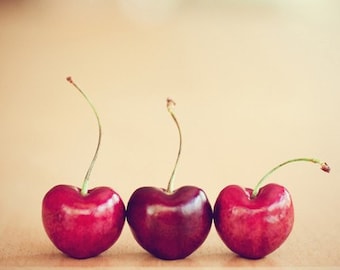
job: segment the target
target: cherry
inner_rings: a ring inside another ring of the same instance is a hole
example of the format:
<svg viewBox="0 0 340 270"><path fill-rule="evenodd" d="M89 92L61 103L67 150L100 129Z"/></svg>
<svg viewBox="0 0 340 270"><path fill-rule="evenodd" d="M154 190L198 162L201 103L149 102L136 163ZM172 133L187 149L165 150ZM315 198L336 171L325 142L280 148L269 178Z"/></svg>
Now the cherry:
<svg viewBox="0 0 340 270"><path fill-rule="evenodd" d="M42 200L42 219L45 231L52 242L60 251L71 257L82 259L96 256L108 249L116 242L120 235L125 221L125 206L121 198L114 190L109 187L99 187L88 190L88 184L91 172L97 157L100 146L102 133L100 120L95 108L85 94L74 82L71 77L66 78L83 96L91 107L97 119L99 135L96 151L85 176L81 190L77 187L69 185L58 185L49 190Z"/></svg>
<svg viewBox="0 0 340 270"><path fill-rule="evenodd" d="M166 189L154 187L142 187L133 192L129 200L127 207L127 220L134 237L141 247L156 257L167 260L183 259L193 253L205 240L210 230L212 222L212 208L204 191L198 187L192 186L184 186L175 190L173 189L174 179L178 162L180 157L182 145L182 136L180 127L173 110L175 103L171 99L167 99L167 108L177 127L179 134L179 149L175 165Z"/></svg>
<svg viewBox="0 0 340 270"><path fill-rule="evenodd" d="M316 159L306 158L296 158L280 164L268 172L258 183L253 190L235 185L231 185L224 188L217 197L214 207L214 224L219 235L227 247L240 256L251 259L259 259L271 253L281 246L289 235L292 229L294 221L294 212L292 199L290 194L286 188L277 184L268 184L263 187L259 188L266 178L279 168L289 163L300 161L305 161L319 164L324 172L329 172L330 168L327 164Z"/></svg>

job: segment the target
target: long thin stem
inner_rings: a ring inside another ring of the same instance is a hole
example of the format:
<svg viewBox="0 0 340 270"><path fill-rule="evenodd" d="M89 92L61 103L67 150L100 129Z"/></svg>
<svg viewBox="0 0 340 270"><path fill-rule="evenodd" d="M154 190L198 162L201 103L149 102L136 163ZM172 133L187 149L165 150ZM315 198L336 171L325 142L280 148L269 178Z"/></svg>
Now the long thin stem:
<svg viewBox="0 0 340 270"><path fill-rule="evenodd" d="M326 162L321 162L320 160L312 158L295 158L297 159L292 159L282 163L278 165L265 174L262 178L257 184L254 189L252 193L252 198L256 197L259 191L260 187L265 180L270 175L275 171L281 167L287 164L295 162L303 161L315 163L320 165L322 170L326 172L330 172L330 168Z"/></svg>
<svg viewBox="0 0 340 270"><path fill-rule="evenodd" d="M95 153L88 169L84 179L81 191L81 193L84 197L88 192L88 184L91 173L98 155L99 148L100 148L102 133L102 129L100 120L97 112L94 106L90 100L87 96L77 85L72 79L71 77L67 77L67 81L71 83L82 95L86 100L92 109L96 117L98 125L98 133L99 131L97 147L96 148Z"/></svg>
<svg viewBox="0 0 340 270"><path fill-rule="evenodd" d="M167 108L177 127L179 135L179 148L176 161L171 175L170 179L168 183L167 190L168 193L172 193L173 189L174 181L175 176L178 163L180 158L182 147L182 136L181 129L179 125L178 121L173 111L173 107L177 104L174 101L168 98L167 101Z"/></svg>

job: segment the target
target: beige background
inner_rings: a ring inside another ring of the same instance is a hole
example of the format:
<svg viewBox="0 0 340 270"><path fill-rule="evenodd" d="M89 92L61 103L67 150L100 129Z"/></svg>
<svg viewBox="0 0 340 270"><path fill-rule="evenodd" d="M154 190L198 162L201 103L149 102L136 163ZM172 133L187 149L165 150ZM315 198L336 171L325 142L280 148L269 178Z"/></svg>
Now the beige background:
<svg viewBox="0 0 340 270"><path fill-rule="evenodd" d="M157 268L190 267L194 268L225 267L321 267L340 266L339 170L340 130L339 118L340 108L340 1L167 1L122 1L33 1L0 1L0 152L1 156L0 171L1 185L0 208L0 268L30 267L103 268L117 267L128 268L150 267ZM316 157L328 162L334 170L328 175L321 172L316 165L303 163L288 165L269 179L286 186L292 194L297 214L293 232L281 248L262 260L250 261L236 257L222 244L213 227L207 240L199 250L185 260L169 262L156 259L144 252L133 239L127 225L115 246L97 258L79 261L62 256L48 240L41 223L41 199L50 188L60 183L80 185L94 152L97 136L95 118L85 101L64 79L70 75L85 90L96 106L102 120L103 134L102 148L91 178L91 187L105 185L114 187L127 203L131 193L138 187L148 185L166 187L177 153L178 137L175 126L166 110L165 99L169 96L177 102L176 113L183 130L183 151L175 185L197 185L205 190L212 204L223 187L230 184L253 187L266 172L279 163L294 157Z"/></svg>

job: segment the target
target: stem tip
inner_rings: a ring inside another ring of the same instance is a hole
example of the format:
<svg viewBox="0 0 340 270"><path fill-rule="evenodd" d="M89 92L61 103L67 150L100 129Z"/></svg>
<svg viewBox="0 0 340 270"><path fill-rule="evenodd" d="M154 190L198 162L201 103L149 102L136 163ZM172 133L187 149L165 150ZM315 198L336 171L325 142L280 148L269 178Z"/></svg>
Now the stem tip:
<svg viewBox="0 0 340 270"><path fill-rule="evenodd" d="M72 84L73 84L73 80L72 80L71 76L69 76L65 79Z"/></svg>
<svg viewBox="0 0 340 270"><path fill-rule="evenodd" d="M323 170L325 172L329 173L331 169L327 163L325 162L324 161L321 165L321 170Z"/></svg>
<svg viewBox="0 0 340 270"><path fill-rule="evenodd" d="M167 98L167 106L168 110L171 110L176 104L171 98Z"/></svg>

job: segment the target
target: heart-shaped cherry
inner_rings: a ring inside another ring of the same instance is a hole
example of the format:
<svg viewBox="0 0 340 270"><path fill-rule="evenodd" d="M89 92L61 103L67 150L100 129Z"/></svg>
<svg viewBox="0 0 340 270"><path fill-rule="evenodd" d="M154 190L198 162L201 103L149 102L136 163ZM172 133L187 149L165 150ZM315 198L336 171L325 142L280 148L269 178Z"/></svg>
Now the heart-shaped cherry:
<svg viewBox="0 0 340 270"><path fill-rule="evenodd" d="M49 190L43 199L42 206L42 219L45 230L49 238L58 249L69 256L80 259L93 257L98 255L112 246L120 236L125 220L125 206L119 195L115 191L108 187L99 187L88 190L88 184L91 172L98 154L101 141L101 123L95 108L82 90L68 77L67 79L84 97L92 108L97 120L99 131L99 137L97 147L93 159L87 172L81 189L77 187L69 185L58 185Z"/></svg>
<svg viewBox="0 0 340 270"><path fill-rule="evenodd" d="M277 184L269 184L261 188L260 187L264 180L273 172L284 165L292 162L301 161L306 161L320 164L323 171L329 172L330 168L327 164L315 159L305 158L299 158L287 161L277 166L267 173L259 182L254 189L244 188L234 185L226 186L220 193L217 198L214 208L214 221L217 232L227 247L240 256L251 259L259 259L269 254L278 248L288 237L292 229L294 221L294 213L293 204L291 196L286 188Z"/></svg>
<svg viewBox="0 0 340 270"><path fill-rule="evenodd" d="M167 189L152 187L143 187L136 190L131 196L127 206L127 219L134 237L141 246L150 253L161 259L172 260L185 258L194 252L205 240L210 230L212 222L212 209L205 193L202 189L192 186L185 186L173 191L173 181L181 151L182 139L181 130L172 109L175 104L171 99L167 99L167 106L168 110L176 124L179 134L180 140L177 158Z"/></svg>

